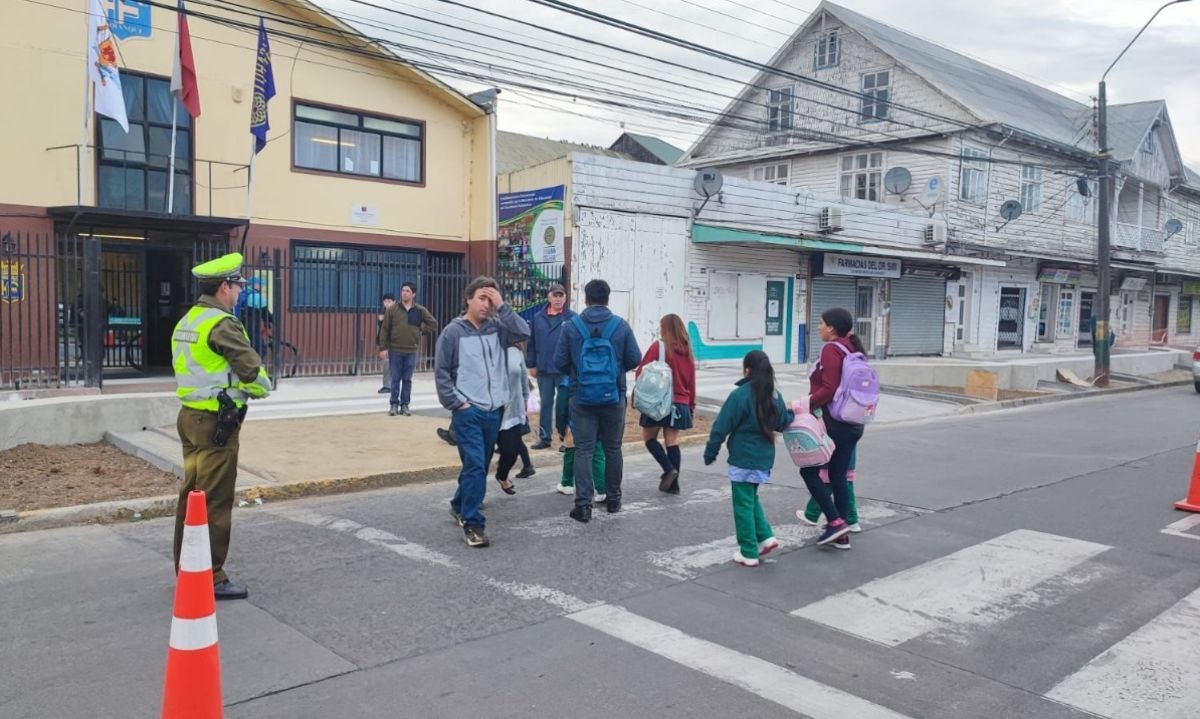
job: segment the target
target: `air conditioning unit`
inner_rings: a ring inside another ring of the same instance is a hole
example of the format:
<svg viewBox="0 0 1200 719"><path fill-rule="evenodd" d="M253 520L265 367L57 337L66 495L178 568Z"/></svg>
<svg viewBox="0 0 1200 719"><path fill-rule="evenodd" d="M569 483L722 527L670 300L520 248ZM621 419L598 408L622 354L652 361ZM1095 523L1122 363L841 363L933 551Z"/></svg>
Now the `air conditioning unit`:
<svg viewBox="0 0 1200 719"><path fill-rule="evenodd" d="M924 228L923 233L923 241L925 245L935 245L944 244L947 239L947 228L945 224L941 223L931 223Z"/></svg>
<svg viewBox="0 0 1200 719"><path fill-rule="evenodd" d="M819 214L818 227L819 231L823 233L833 233L843 230L843 212L841 208L828 206L821 209Z"/></svg>

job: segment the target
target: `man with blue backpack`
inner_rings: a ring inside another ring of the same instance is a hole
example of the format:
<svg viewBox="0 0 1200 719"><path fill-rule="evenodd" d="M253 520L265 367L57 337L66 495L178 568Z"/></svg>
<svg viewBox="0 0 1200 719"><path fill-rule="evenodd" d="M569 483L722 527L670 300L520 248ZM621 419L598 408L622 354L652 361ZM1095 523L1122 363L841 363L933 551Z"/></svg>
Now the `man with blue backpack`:
<svg viewBox="0 0 1200 719"><path fill-rule="evenodd" d="M595 488L592 473L592 459L598 440L606 455L605 481L607 492L605 503L608 513L620 512L621 506L623 464L622 443L625 427L627 385L626 374L637 367L641 359L641 353L632 330L625 320L613 314L607 307L611 291L607 281L597 279L588 282L584 289L586 309L564 325L555 352L555 364L558 370L569 377L569 398L575 448L575 507L570 513L571 518L584 523L590 521Z"/></svg>

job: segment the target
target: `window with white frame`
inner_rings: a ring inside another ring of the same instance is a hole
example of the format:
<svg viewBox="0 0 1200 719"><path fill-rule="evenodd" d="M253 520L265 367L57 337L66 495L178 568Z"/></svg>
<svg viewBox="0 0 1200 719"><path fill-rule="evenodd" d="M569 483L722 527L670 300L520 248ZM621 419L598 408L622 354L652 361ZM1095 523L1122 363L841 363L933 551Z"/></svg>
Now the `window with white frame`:
<svg viewBox="0 0 1200 719"><path fill-rule="evenodd" d="M1194 244L1200 241L1200 209L1191 209L1185 225L1185 241L1190 244Z"/></svg>
<svg viewBox="0 0 1200 719"><path fill-rule="evenodd" d="M871 152L851 155L845 155L841 157L840 191L843 197L875 201L881 200L881 187L883 167L883 152Z"/></svg>
<svg viewBox="0 0 1200 719"><path fill-rule="evenodd" d="M751 175L753 180L772 183L786 186L788 184L790 167L789 163L781 163L754 167Z"/></svg>
<svg viewBox="0 0 1200 719"><path fill-rule="evenodd" d="M1065 208L1066 220L1070 222L1092 224L1096 219L1096 208L1097 204L1095 201L1096 191L1095 182L1087 181L1088 196L1084 196L1079 191L1078 181L1069 178L1067 190L1068 196Z"/></svg>
<svg viewBox="0 0 1200 719"><path fill-rule="evenodd" d="M773 133L791 130L794 126L794 113L795 91L794 85L768 91L768 131Z"/></svg>
<svg viewBox="0 0 1200 719"><path fill-rule="evenodd" d="M890 85L890 71L878 71L870 73L866 73L861 76L861 119L865 122L887 120L889 111Z"/></svg>
<svg viewBox="0 0 1200 719"><path fill-rule="evenodd" d="M1027 165L1021 165L1021 171L1020 200L1023 212L1028 213L1037 212L1041 206L1043 177L1043 168Z"/></svg>
<svg viewBox="0 0 1200 719"><path fill-rule="evenodd" d="M982 150L970 147L964 147L962 153L960 180L960 199L977 204L984 204L986 200L986 187L988 167L988 154Z"/></svg>
<svg viewBox="0 0 1200 719"><path fill-rule="evenodd" d="M826 69L837 66L840 61L840 41L838 29L823 31L818 38L814 50L814 70Z"/></svg>
<svg viewBox="0 0 1200 719"><path fill-rule="evenodd" d="M1073 322L1075 315L1075 289L1071 287L1061 287L1059 291L1056 325L1056 338L1066 338L1071 336L1073 331Z"/></svg>

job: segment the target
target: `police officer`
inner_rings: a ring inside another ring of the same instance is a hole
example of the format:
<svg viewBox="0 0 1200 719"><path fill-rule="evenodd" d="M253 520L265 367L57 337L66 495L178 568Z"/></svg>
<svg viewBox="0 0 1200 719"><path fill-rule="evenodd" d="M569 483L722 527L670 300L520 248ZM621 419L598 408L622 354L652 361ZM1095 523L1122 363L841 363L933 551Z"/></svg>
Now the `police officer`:
<svg viewBox="0 0 1200 719"><path fill-rule="evenodd" d="M238 435L247 399L267 397L271 386L261 358L252 346L244 327L232 312L247 282L241 274L243 258L238 252L195 266L191 271L198 281L201 297L176 326L171 340L173 368L177 379L177 395L182 404L176 426L182 444L185 475L177 509L174 556L178 568L188 494L191 490L203 490L206 494L215 599L246 599L248 590L231 582L223 569L229 545L238 456Z"/></svg>

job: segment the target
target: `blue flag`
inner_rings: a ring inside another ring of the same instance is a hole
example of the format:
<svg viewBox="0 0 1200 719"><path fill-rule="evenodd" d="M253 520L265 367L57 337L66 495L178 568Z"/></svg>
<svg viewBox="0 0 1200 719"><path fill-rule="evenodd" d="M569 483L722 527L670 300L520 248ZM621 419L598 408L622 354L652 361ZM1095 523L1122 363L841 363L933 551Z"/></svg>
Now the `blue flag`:
<svg viewBox="0 0 1200 719"><path fill-rule="evenodd" d="M260 24L258 38L250 131L255 137L255 155L267 145L267 133L270 128L268 117L267 103L275 94L275 87L271 62L269 43L264 21L260 16Z"/></svg>

